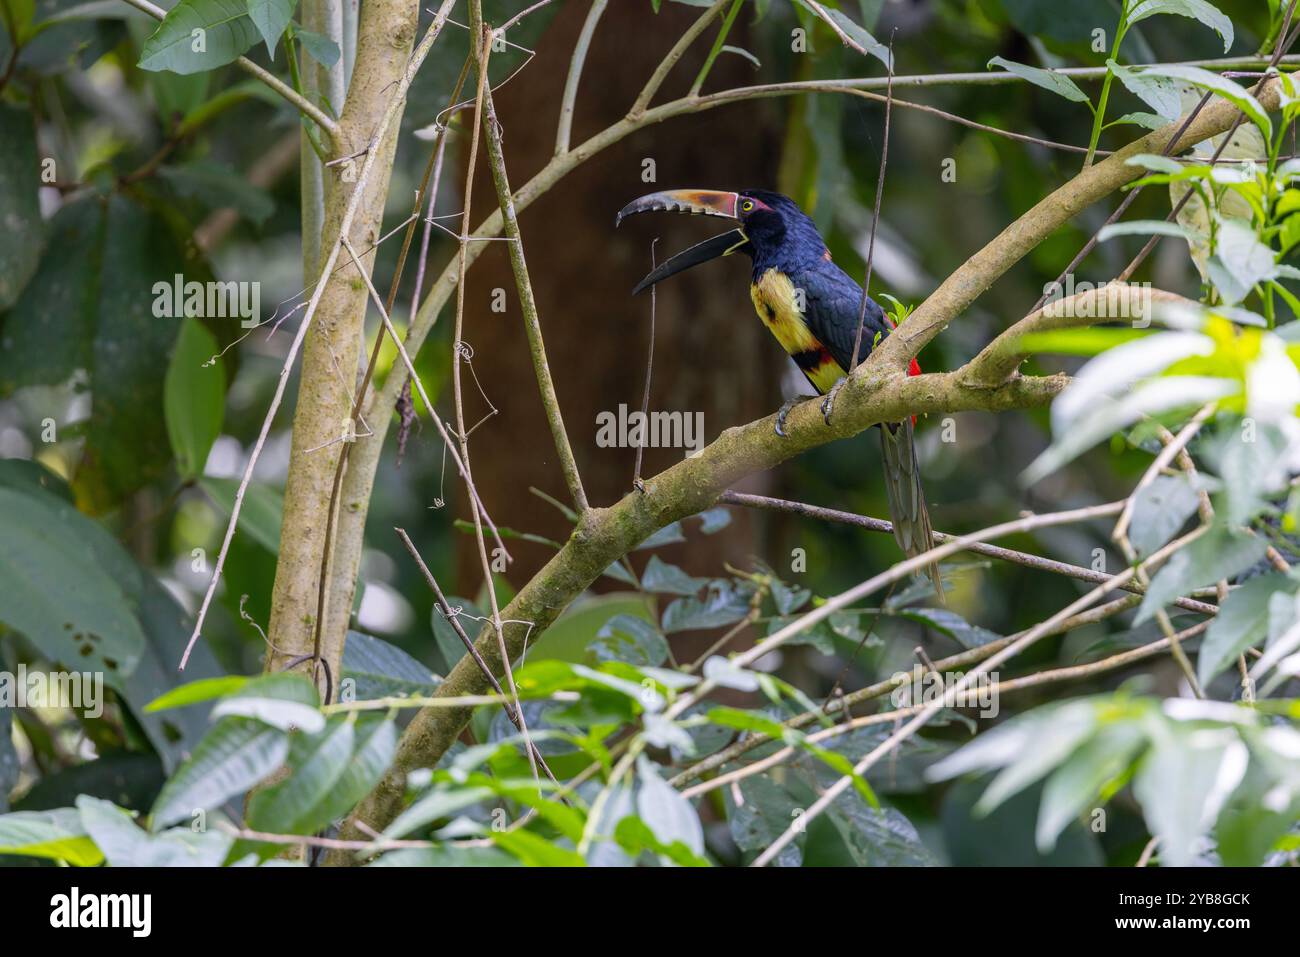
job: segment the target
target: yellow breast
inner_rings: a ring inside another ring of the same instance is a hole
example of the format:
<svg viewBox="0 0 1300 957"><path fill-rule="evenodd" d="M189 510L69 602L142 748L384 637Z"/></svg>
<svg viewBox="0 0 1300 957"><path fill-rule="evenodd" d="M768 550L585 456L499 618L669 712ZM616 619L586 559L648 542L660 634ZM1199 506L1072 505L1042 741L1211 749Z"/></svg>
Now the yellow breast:
<svg viewBox="0 0 1300 957"><path fill-rule="evenodd" d="M805 322L794 285L786 275L773 268L766 271L751 287L751 297L760 319L820 393L826 393L845 373L826 348L813 334Z"/></svg>

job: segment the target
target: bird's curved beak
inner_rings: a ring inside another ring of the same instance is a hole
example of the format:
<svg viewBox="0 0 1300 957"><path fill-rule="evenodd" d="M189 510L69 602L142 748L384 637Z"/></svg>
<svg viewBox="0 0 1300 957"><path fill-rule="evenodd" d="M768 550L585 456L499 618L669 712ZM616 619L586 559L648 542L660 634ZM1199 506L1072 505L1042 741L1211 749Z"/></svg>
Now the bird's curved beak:
<svg viewBox="0 0 1300 957"><path fill-rule="evenodd" d="M617 214L616 227L624 218L638 213L654 211L684 212L695 215L705 215L736 219L739 196L736 192L696 189L682 189L656 192L641 197L628 204ZM736 228L691 247L662 263L644 278L633 290L634 295L670 276L700 264L732 253L743 248L749 241L742 229Z"/></svg>
<svg viewBox="0 0 1300 957"><path fill-rule="evenodd" d="M616 227L628 216L643 212L658 211L683 212L693 214L719 216L735 219L739 197L735 192L699 189L680 189L651 193L632 201L617 214Z"/></svg>

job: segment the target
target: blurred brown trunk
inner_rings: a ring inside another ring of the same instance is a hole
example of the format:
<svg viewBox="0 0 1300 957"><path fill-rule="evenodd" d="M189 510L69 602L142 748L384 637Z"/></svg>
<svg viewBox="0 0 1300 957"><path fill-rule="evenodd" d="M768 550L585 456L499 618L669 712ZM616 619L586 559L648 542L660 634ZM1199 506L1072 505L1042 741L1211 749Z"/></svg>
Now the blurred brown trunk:
<svg viewBox="0 0 1300 957"><path fill-rule="evenodd" d="M654 250L658 261L726 228L722 223L666 214L630 222L615 233L615 212L641 193L678 186L744 187L775 183L781 128L779 108L758 100L681 118L637 133L585 163L521 215L521 227L553 376L572 444L591 504L608 505L631 489L635 449L597 447L597 413L640 409L649 339L650 296L630 297L630 289L651 267L650 239L663 237ZM782 360L755 319L748 295L748 259L738 256L682 274L659 288L650 410L703 412L705 440L776 408ZM564 501L568 497L538 395L512 274L504 249L494 243L470 272L466 292L466 338L474 348L474 367L490 399L502 410L475 435L475 481L490 512L499 524L564 540L570 526L558 512L527 491L532 485ZM625 115L652 70L700 10L667 2L657 17L647 3L611 3L595 35L576 100L573 145ZM512 184L517 188L553 155L556 121L572 49L588 9L585 3L567 3L544 35L536 58L518 77L494 93ZM750 517L737 511L728 530L707 539L688 527L689 544L663 550L662 557L698 574L723 574L722 561L748 564L755 545ZM708 52L711 29L683 59L656 102L685 93ZM532 575L552 554L549 549L516 540L508 543L515 558L507 577L517 584ZM714 66L706 90L753 82L753 69L743 58L723 55ZM476 591L483 575L474 547L460 548L458 574L462 593ZM646 449L642 475L651 476L683 457L682 449ZM473 190L480 215L495 193L486 168L481 168ZM499 314L489 308L496 288L506 290L507 311ZM480 401L470 385L466 420L478 418ZM745 28L738 20L730 42L744 44ZM645 161L654 160L655 180L642 179Z"/></svg>

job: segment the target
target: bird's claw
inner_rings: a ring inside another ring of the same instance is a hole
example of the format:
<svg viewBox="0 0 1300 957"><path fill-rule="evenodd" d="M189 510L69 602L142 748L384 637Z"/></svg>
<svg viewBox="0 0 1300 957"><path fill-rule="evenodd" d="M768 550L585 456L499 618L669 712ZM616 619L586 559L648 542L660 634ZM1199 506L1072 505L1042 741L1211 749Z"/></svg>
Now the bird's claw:
<svg viewBox="0 0 1300 957"><path fill-rule="evenodd" d="M831 419L836 396L847 380L847 378L840 378L832 387L823 400L820 407L824 422L827 426L831 425Z"/></svg>
<svg viewBox="0 0 1300 957"><path fill-rule="evenodd" d="M785 400L776 415L776 419L774 428L777 435L783 438L788 437L785 427L786 420L790 411L802 401L802 397L795 397Z"/></svg>

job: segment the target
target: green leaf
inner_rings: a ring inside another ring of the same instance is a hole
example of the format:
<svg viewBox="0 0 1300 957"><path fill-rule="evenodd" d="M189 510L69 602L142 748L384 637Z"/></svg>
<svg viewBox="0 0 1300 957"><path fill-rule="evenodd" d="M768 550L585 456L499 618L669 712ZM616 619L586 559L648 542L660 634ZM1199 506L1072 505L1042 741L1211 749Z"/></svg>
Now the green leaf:
<svg viewBox="0 0 1300 957"><path fill-rule="evenodd" d="M1134 793L1141 805L1150 830L1159 840L1160 863L1165 866L1185 867L1198 863L1204 849L1202 842L1211 829L1221 809L1244 775L1249 759L1247 749L1234 730L1189 729L1167 723L1140 766L1134 781Z"/></svg>
<svg viewBox="0 0 1300 957"><path fill-rule="evenodd" d="M383 832L385 838L401 838L433 822L453 815L457 812L495 796L493 790L487 787L455 787L437 786L420 797L400 814Z"/></svg>
<svg viewBox="0 0 1300 957"><path fill-rule="evenodd" d="M734 807L728 821L731 836L741 850L756 854L764 850L783 834L804 808L783 788L763 774L741 779L738 785L745 802ZM802 846L805 836L801 834L778 854L774 862L778 866L799 866L802 862Z"/></svg>
<svg viewBox="0 0 1300 957"><path fill-rule="evenodd" d="M641 576L642 587L648 591L688 596L697 594L708 583L709 579L690 576L679 567L662 562L656 555L652 554Z"/></svg>
<svg viewBox="0 0 1300 957"><path fill-rule="evenodd" d="M1266 140L1271 139L1272 125L1267 113L1259 102L1245 88L1222 76L1197 67L1175 64L1162 64L1144 68L1141 75L1153 75L1187 83L1195 87L1213 92L1237 106L1258 127Z"/></svg>
<svg viewBox="0 0 1300 957"><path fill-rule="evenodd" d="M333 67L340 57L340 53L337 43L317 33L295 27L294 36L301 43L304 50L315 60L327 69Z"/></svg>
<svg viewBox="0 0 1300 957"><path fill-rule="evenodd" d="M0 312L14 305L22 291L37 269L45 239L45 222L41 215L37 199L39 187L39 159L36 143L34 113L0 103L0 141L6 145L0 152L0 223L5 225L0 231L0 261L5 264L0 273Z"/></svg>
<svg viewBox="0 0 1300 957"><path fill-rule="evenodd" d="M1003 637L982 627L971 624L959 615L946 609L924 608L912 608L900 611L898 616L921 622L947 635L967 649L978 647Z"/></svg>
<svg viewBox="0 0 1300 957"><path fill-rule="evenodd" d="M493 832L491 836L496 844L519 859L525 866L554 867L585 867L585 862L581 856L574 851L561 847L538 835L524 830Z"/></svg>
<svg viewBox="0 0 1300 957"><path fill-rule="evenodd" d="M1150 17L1162 14L1175 14L1195 19L1219 34L1223 41L1223 51L1226 55L1231 48L1234 38L1234 32L1231 20L1212 4L1204 0L1139 0L1128 10L1128 24L1133 25Z"/></svg>
<svg viewBox="0 0 1300 957"><path fill-rule="evenodd" d="M436 604L431 612L431 621L435 642L448 672L466 655L467 651L464 643ZM472 642L475 638L485 616L482 611L473 603L463 598L450 596L447 600L453 612L460 610L456 615L457 620Z"/></svg>
<svg viewBox="0 0 1300 957"><path fill-rule="evenodd" d="M1074 820L1096 802L1104 786L1124 772L1145 740L1136 724L1118 724L1101 728L1097 735L1076 749L1049 778L1042 792L1035 834L1036 843L1042 853L1047 854L1054 848L1061 833Z"/></svg>
<svg viewBox="0 0 1300 957"><path fill-rule="evenodd" d="M247 810L252 829L270 833L310 834L330 823L328 808L331 791L343 776L353 752L356 720L344 716L336 716L328 721L324 730L318 734L296 740L290 752L290 775L282 781L253 795Z"/></svg>
<svg viewBox="0 0 1300 957"><path fill-rule="evenodd" d="M1008 60L1000 56L996 56L988 62L987 67L999 66L1011 73L1035 85L1075 102L1091 103L1089 98L1072 79L1059 73Z"/></svg>
<svg viewBox="0 0 1300 957"><path fill-rule="evenodd" d="M852 39L866 54L874 57L881 61L887 68L891 67L892 57L888 46L879 42L865 29L839 10L827 5L822 5L825 11L842 31Z"/></svg>
<svg viewBox="0 0 1300 957"><path fill-rule="evenodd" d="M1275 255L1271 247L1261 241L1252 226L1244 221L1220 218L1219 227L1215 237L1214 254L1209 258L1207 266L1210 279L1227 305L1236 305L1248 296L1256 284L1275 275Z"/></svg>
<svg viewBox="0 0 1300 957"><path fill-rule="evenodd" d="M828 816L839 830L849 853L859 866L895 867L932 866L938 863L922 842L916 828L901 812L894 808L874 808L865 804L854 794L845 793L833 802Z"/></svg>
<svg viewBox="0 0 1300 957"><path fill-rule="evenodd" d="M218 722L199 744L194 753L169 780L158 797L151 812L151 827L155 832L200 810L211 810L263 780L282 765L289 752L289 737L278 729L248 718L230 717Z"/></svg>
<svg viewBox="0 0 1300 957"><path fill-rule="evenodd" d="M214 828L196 832L188 828L174 828L155 835L140 828L131 814L109 801L87 795L80 795L76 802L82 825L112 867L220 867L233 845L233 837Z"/></svg>
<svg viewBox="0 0 1300 957"><path fill-rule="evenodd" d="M243 688L251 680L248 676L228 675L189 682L172 689L151 701L144 708L144 712L151 713L186 706L219 698Z"/></svg>
<svg viewBox="0 0 1300 957"><path fill-rule="evenodd" d="M363 700L404 695L430 696L443 681L421 662L397 646L367 634L349 630L342 660L342 677L345 682L350 678L354 683L351 697L343 700Z"/></svg>
<svg viewBox="0 0 1300 957"><path fill-rule="evenodd" d="M246 0L248 14L266 44L269 56L274 59L275 46L291 20L297 0Z"/></svg>
<svg viewBox="0 0 1300 957"><path fill-rule="evenodd" d="M77 370L91 366L91 346L96 320L96 288L105 220L100 204L89 199L63 206L49 223L49 249L58 251L41 257L34 276L24 286L3 327L3 347L0 351L0 394L7 394L23 386L61 384ZM5 257L5 262L23 262Z"/></svg>
<svg viewBox="0 0 1300 957"><path fill-rule="evenodd" d="M158 175L179 198L196 200L211 209L230 207L255 224L260 225L275 211L274 202L266 191L252 185L247 178L230 167L207 161L196 161L177 166L165 166L158 171Z"/></svg>
<svg viewBox="0 0 1300 957"><path fill-rule="evenodd" d="M258 41L258 31L249 15L244 0L181 0L165 17L143 46L139 66L143 69L153 71L167 70L182 74L202 72L233 62L246 52Z"/></svg>
<svg viewBox="0 0 1300 957"><path fill-rule="evenodd" d="M1134 624L1141 624L1175 598L1224 579L1230 579L1257 562L1264 556L1268 544L1261 537L1215 525L1210 530L1188 545L1174 553L1154 577L1139 610Z"/></svg>
<svg viewBox="0 0 1300 957"><path fill-rule="evenodd" d="M636 801L637 814L664 845L680 841L697 856L704 853L703 829L697 813L689 800L665 782L652 762L642 756L637 759L637 786Z"/></svg>
<svg viewBox="0 0 1300 957"><path fill-rule="evenodd" d="M1186 239L1190 238L1185 228L1178 224L1164 220L1130 220L1117 222L1104 226L1098 233L1098 242L1104 242L1116 236L1133 235L1149 236L1156 235Z"/></svg>
<svg viewBox="0 0 1300 957"><path fill-rule="evenodd" d="M224 414L224 372L220 360L213 360L219 349L215 338L196 318L185 318L164 382L164 412L171 445L177 460L177 468L182 478L189 479L201 475L212 445L220 432Z"/></svg>
<svg viewBox="0 0 1300 957"><path fill-rule="evenodd" d="M48 859L78 866L95 866L103 861L104 855L86 833L76 809L66 808L52 811L32 812L17 812L0 816L0 853Z"/></svg>
<svg viewBox="0 0 1300 957"><path fill-rule="evenodd" d="M134 610L141 586L140 571L105 530L62 500L33 487L29 492L0 486L0 581L0 621L27 636L45 655L69 669L104 672L106 682L115 687L135 668L146 642Z"/></svg>
<svg viewBox="0 0 1300 957"><path fill-rule="evenodd" d="M1155 111L1165 122L1173 122L1182 115L1182 96L1179 86L1174 80L1149 71L1133 69L1122 65L1111 59L1107 59L1106 64L1110 72L1134 95Z"/></svg>
<svg viewBox="0 0 1300 957"><path fill-rule="evenodd" d="M622 661L637 667L661 665L669 657L669 648L666 639L653 623L636 615L616 614L601 626L594 641L588 646L587 653L588 662L597 665L605 661Z"/></svg>
<svg viewBox="0 0 1300 957"><path fill-rule="evenodd" d="M663 612L661 626L665 633L721 627L742 620L749 612L753 587L747 583L739 584L722 579L712 581L704 597L683 597L672 602Z"/></svg>
<svg viewBox="0 0 1300 957"><path fill-rule="evenodd" d="M252 718L283 731L300 730L310 735L319 732L327 722L320 709L319 693L308 679L301 675L288 673L273 673L253 679L222 699L212 710L213 719L228 716Z"/></svg>
<svg viewBox="0 0 1300 957"><path fill-rule="evenodd" d="M353 753L346 768L322 803L316 810L319 817L326 822L337 820L349 813L381 780L395 757L398 740L398 729L393 721L386 719L361 718L358 722Z"/></svg>
<svg viewBox="0 0 1300 957"><path fill-rule="evenodd" d="M279 490L259 483L249 483L239 515L239 529L274 555L278 553L283 507L283 496ZM232 513L239 482L235 479L204 477L198 481L200 486L227 515Z"/></svg>
<svg viewBox="0 0 1300 957"><path fill-rule="evenodd" d="M988 787L976 806L976 812L981 815L990 813L1008 798L1020 792L1052 771L1092 737L1098 726L1097 713L1091 701L1075 701L1043 712L1036 712L1023 747Z"/></svg>
<svg viewBox="0 0 1300 957"><path fill-rule="evenodd" d="M1199 507L1198 490L1185 475L1157 476L1149 485L1139 490L1136 496L1129 533L1130 541L1139 557L1145 559L1172 539Z"/></svg>
<svg viewBox="0 0 1300 957"><path fill-rule="evenodd" d="M1277 593L1294 594L1300 583L1282 574L1268 574L1251 578L1230 593L1210 625L1198 654L1198 679L1204 687L1249 648L1261 642L1269 635L1269 600Z"/></svg>
<svg viewBox="0 0 1300 957"><path fill-rule="evenodd" d="M89 365L92 396L85 458L73 482L80 498L96 511L107 509L129 494L168 475L172 460L166 425L158 411L164 406L163 370L180 328L179 317L163 318L155 314L158 298L153 290L157 282L172 283L175 275L187 271L184 249L167 222L117 194L110 200L98 274L81 279L82 285L90 286L94 311L93 342Z"/></svg>
<svg viewBox="0 0 1300 957"><path fill-rule="evenodd" d="M1168 122L1162 117L1156 114L1144 112L1129 112L1106 124L1107 128L1117 125L1136 125L1151 130L1157 130Z"/></svg>

